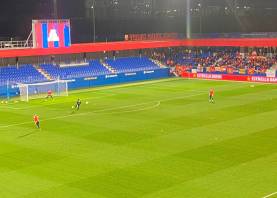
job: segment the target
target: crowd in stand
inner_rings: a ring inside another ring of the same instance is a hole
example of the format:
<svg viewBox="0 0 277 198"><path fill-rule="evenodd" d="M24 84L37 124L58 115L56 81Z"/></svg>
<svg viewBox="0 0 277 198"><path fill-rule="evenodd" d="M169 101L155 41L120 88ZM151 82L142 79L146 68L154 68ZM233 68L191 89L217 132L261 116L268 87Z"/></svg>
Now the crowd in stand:
<svg viewBox="0 0 277 198"><path fill-rule="evenodd" d="M176 49L171 49L168 51L159 51L152 54L153 58L165 63L168 66L172 67L177 68L177 72L181 70L184 71L191 71L191 69L196 69L200 72L217 73L223 73L254 74L265 74L267 70L271 68L277 64L277 56L270 53L266 53L263 51L258 51L254 50L248 53L240 53L237 49L233 49L209 50L205 50L199 49L195 50L183 49L184 50Z"/></svg>

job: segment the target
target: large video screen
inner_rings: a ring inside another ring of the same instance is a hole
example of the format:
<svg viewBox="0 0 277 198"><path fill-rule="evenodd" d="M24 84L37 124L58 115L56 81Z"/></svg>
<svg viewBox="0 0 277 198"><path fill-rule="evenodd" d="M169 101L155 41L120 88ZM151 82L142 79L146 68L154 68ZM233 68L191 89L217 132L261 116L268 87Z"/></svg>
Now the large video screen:
<svg viewBox="0 0 277 198"><path fill-rule="evenodd" d="M33 46L36 48L51 48L68 47L71 45L70 24L70 20L33 20L32 24L33 42Z"/></svg>

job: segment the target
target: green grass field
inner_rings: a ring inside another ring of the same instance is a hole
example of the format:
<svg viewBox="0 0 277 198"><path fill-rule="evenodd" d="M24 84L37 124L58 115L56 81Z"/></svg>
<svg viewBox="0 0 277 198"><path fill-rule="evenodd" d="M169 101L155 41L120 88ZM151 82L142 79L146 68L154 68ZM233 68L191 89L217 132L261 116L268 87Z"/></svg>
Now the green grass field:
<svg viewBox="0 0 277 198"><path fill-rule="evenodd" d="M169 79L151 82L71 92L69 97L61 97L46 101L42 99L18 103L0 104L0 197L35 197L62 197L131 198L135 197L152 198L207 197L262 198L277 191L277 85L256 84L252 88L249 83L176 79ZM208 92L211 87L215 88L216 96L216 104L208 103ZM40 116L42 130L36 129L32 120L34 112ZM74 113L71 108L78 97L83 101L80 111Z"/></svg>

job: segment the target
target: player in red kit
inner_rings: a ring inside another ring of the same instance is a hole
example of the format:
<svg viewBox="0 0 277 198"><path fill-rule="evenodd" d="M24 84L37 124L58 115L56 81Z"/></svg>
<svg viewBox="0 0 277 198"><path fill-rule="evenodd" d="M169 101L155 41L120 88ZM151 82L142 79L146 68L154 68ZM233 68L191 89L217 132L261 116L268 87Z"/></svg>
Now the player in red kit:
<svg viewBox="0 0 277 198"><path fill-rule="evenodd" d="M34 115L33 120L34 118L34 122L38 129L39 128L40 128L39 116L38 115Z"/></svg>
<svg viewBox="0 0 277 198"><path fill-rule="evenodd" d="M52 98L53 100L53 97L52 90L48 90L47 95L46 99L47 98Z"/></svg>
<svg viewBox="0 0 277 198"><path fill-rule="evenodd" d="M215 103L214 102L214 90L212 87L209 92L209 102Z"/></svg>

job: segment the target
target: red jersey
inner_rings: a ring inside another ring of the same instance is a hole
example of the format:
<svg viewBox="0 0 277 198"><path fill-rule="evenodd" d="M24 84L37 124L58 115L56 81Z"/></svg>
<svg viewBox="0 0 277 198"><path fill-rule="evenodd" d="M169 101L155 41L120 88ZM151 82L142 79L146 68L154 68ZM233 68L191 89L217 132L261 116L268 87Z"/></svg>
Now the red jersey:
<svg viewBox="0 0 277 198"><path fill-rule="evenodd" d="M39 122L39 117L36 115L35 114L33 118L35 123Z"/></svg>
<svg viewBox="0 0 277 198"><path fill-rule="evenodd" d="M214 96L214 89L211 89L209 93L210 96Z"/></svg>
<svg viewBox="0 0 277 198"><path fill-rule="evenodd" d="M50 96L52 95L52 91L50 89L48 92L49 97Z"/></svg>

